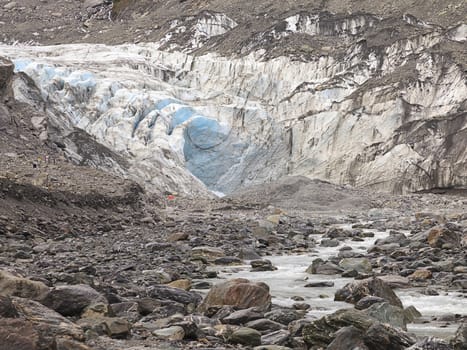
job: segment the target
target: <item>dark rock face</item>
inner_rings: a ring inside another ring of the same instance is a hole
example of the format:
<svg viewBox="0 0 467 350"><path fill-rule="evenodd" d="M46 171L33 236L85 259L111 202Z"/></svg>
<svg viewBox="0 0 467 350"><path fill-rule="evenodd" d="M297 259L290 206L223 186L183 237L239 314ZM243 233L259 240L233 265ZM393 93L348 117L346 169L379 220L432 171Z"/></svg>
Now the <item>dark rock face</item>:
<svg viewBox="0 0 467 350"><path fill-rule="evenodd" d="M88 306L94 303L102 302L107 303L105 297L88 285L66 285L60 286L54 288L50 291L42 302L46 306L56 311L65 316L74 316L78 315Z"/></svg>
<svg viewBox="0 0 467 350"><path fill-rule="evenodd" d="M380 279L376 278L371 278L360 281L355 281L350 283L346 285L335 293L335 301L345 301L354 304L366 296L375 296L380 297L386 300L391 304L398 307L403 308L402 303L395 293L393 291L385 282Z"/></svg>

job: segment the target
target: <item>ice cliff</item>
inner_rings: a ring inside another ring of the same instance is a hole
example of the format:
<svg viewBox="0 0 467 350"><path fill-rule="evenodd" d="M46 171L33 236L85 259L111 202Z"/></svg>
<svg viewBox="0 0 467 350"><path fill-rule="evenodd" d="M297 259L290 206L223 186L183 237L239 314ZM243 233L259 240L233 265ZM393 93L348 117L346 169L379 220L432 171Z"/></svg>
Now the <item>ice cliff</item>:
<svg viewBox="0 0 467 350"><path fill-rule="evenodd" d="M337 183L398 193L442 187L467 187L467 89L465 47L467 37L466 24L445 28L425 23L409 15L399 19L402 27L409 35L379 38L385 24L381 18L368 14L338 16L328 13L301 12L284 18L265 31L255 33L239 55L223 55L209 51L208 46L237 27L236 22L222 14L205 13L169 23L166 34L159 42L110 46L90 44L77 44L54 46L0 46L2 54L14 60L16 70L32 78L40 90L51 118L67 127L78 127L129 161L131 167L123 172L152 188L193 194L203 192L203 188L228 193L247 185L270 181L285 175L303 175ZM293 40L306 36L316 47L304 44L291 55L279 54L274 50L286 40ZM335 47L325 46L334 41ZM19 86L15 93L22 95Z"/></svg>

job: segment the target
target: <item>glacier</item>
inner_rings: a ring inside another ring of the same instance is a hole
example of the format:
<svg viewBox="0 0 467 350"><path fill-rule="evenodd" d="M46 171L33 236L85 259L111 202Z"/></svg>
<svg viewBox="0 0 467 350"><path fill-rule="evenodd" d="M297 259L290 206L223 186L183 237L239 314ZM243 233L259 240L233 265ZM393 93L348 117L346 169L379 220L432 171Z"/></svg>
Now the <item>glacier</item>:
<svg viewBox="0 0 467 350"><path fill-rule="evenodd" d="M110 46L99 44L74 44L54 46L0 46L0 51L15 62L16 71L28 75L39 88L53 120L82 129L104 145L124 156L132 164L126 175L153 189L190 194L212 191L230 193L244 186L271 181L286 175L302 175L337 183L396 193L403 193L442 187L462 187L467 185L467 88L465 71L454 55L433 48L466 42L465 24L446 30L428 25L409 16L403 17L407 25L421 28L419 34L377 46L371 46L363 40L349 40L377 24L380 19L366 14L332 21L327 17L300 13L285 19L284 24L260 34L250 53L237 57L208 52L198 55L179 48L163 49L171 41ZM298 33L341 37L348 45L341 57L322 53L303 60L288 56L271 57L259 44L264 38L293 36ZM235 27L235 23L218 14L192 23L194 29L209 24L208 36L221 34ZM203 47L203 40L189 46ZM174 22L173 31L182 24Z"/></svg>

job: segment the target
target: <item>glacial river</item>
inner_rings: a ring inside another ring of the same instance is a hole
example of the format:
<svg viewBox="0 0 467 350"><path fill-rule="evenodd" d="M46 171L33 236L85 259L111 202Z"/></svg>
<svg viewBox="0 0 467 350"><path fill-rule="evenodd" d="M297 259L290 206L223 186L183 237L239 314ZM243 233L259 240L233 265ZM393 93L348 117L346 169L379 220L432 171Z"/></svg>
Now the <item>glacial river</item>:
<svg viewBox="0 0 467 350"><path fill-rule="evenodd" d="M217 269L219 278L208 280L216 284L221 279L246 278L252 281L261 281L269 285L273 304L284 306L292 306L296 301L291 298L297 296L302 297L311 307L308 313L309 318L317 318L335 311L339 309L353 307L349 303L333 301L335 291L353 280L353 278L343 278L339 275L319 275L306 273L305 271L315 258L320 258L325 260L332 256L337 255L339 249L344 245L352 247L354 251L364 253L378 239L389 236L387 232L378 232L370 230L364 230L372 232L376 235L359 242L347 240L337 247L317 247L310 253L303 255L270 256L264 257L270 260L278 270L272 271L250 272L250 265L224 266ZM422 314L422 318L416 323L408 324L408 331L420 335L431 335L446 338L453 335L459 325L452 322L428 322L432 317L453 314L467 315L467 294L460 292L450 291L442 292L437 296L429 296L422 294L418 288L395 289L405 308L412 305ZM309 288L304 286L309 282L334 281L334 287ZM315 239L320 240L320 236L316 234Z"/></svg>

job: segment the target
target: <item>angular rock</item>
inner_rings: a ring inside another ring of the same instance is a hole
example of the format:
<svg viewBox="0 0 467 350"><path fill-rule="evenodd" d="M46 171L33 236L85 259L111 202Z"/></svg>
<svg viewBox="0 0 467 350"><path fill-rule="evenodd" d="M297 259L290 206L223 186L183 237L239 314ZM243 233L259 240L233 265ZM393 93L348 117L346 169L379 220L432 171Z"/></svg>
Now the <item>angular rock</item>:
<svg viewBox="0 0 467 350"><path fill-rule="evenodd" d="M406 323L407 318L403 309L399 307L390 304L386 302L371 305L365 312L370 316L378 320L382 323L386 323L404 330L407 330Z"/></svg>
<svg viewBox="0 0 467 350"><path fill-rule="evenodd" d="M114 317L100 317L98 318L84 318L80 319L77 323L85 330L91 330L95 332L100 335L106 335L113 338L119 339L123 339L127 338L130 333L131 329L131 324L126 320L122 318Z"/></svg>
<svg viewBox="0 0 467 350"><path fill-rule="evenodd" d="M245 326L251 328L255 329L259 331L263 334L268 333L272 331L276 331L285 328L285 326L280 323L267 319L263 318L259 319L248 322Z"/></svg>
<svg viewBox="0 0 467 350"><path fill-rule="evenodd" d="M200 295L194 292L189 292L178 288L174 288L169 286L163 285L155 285L150 287L148 291L148 295L153 298L159 299L163 299L172 300L185 305L189 304L198 305L202 298Z"/></svg>
<svg viewBox="0 0 467 350"><path fill-rule="evenodd" d="M0 270L0 295L5 296L13 296L31 299L35 300L39 300L43 299L50 289L44 284L42 282L34 281L18 276L16 276L9 272L8 271Z"/></svg>
<svg viewBox="0 0 467 350"><path fill-rule="evenodd" d="M368 308L374 304L380 303L384 303L385 301L385 299L375 296L366 296L361 299L355 304L355 308L358 310L363 310Z"/></svg>
<svg viewBox="0 0 467 350"><path fill-rule="evenodd" d="M369 278L364 280L352 282L346 285L342 288L336 291L335 296L335 301L345 301L354 304L358 302L361 299L366 296L377 296L383 298L391 304L398 307L403 308L402 303L392 289L384 282L378 278Z"/></svg>
<svg viewBox="0 0 467 350"><path fill-rule="evenodd" d="M218 258L223 257L225 256L225 252L222 249L214 247L204 246L198 246L200 247L196 247L192 248L192 257L195 258L204 258L209 261L213 261Z"/></svg>
<svg viewBox="0 0 467 350"><path fill-rule="evenodd" d="M179 279L181 280L176 280L169 283L168 286L170 287L182 289L186 291L188 291L191 289L192 285L191 281L187 279Z"/></svg>
<svg viewBox="0 0 467 350"><path fill-rule="evenodd" d="M363 338L364 333L360 330L352 326L348 326L340 329L336 332L334 340L329 344L326 350L341 350L348 349L369 350L364 343Z"/></svg>
<svg viewBox="0 0 467 350"><path fill-rule="evenodd" d="M255 308L249 308L247 309L239 310L232 313L228 316L222 319L222 322L226 324L230 324L237 325L244 324L248 322L263 318L264 314L262 312L258 312Z"/></svg>
<svg viewBox="0 0 467 350"><path fill-rule="evenodd" d="M247 346L257 346L261 344L261 333L256 330L250 328L244 327L241 328L233 332L229 339L229 342L233 344L239 344Z"/></svg>
<svg viewBox="0 0 467 350"><path fill-rule="evenodd" d="M434 337L428 337L416 343L408 348L405 349L408 350L453 350L453 347L447 342L441 339L438 339Z"/></svg>
<svg viewBox="0 0 467 350"><path fill-rule="evenodd" d="M327 261L323 261L323 260L319 258L314 260L313 260L312 264L308 267L306 271L307 273L316 274L333 275L342 273L344 271L342 268L335 264L331 262Z"/></svg>
<svg viewBox="0 0 467 350"><path fill-rule="evenodd" d="M0 57L0 94L1 94L13 75L14 69L14 63L9 60Z"/></svg>
<svg viewBox="0 0 467 350"><path fill-rule="evenodd" d="M243 308L257 307L259 310L264 311L269 309L271 301L271 296L269 293L269 287L264 283L258 282L257 284L246 279L239 278L217 284L213 286L199 307L200 311L206 311L210 306L230 305L245 309Z"/></svg>
<svg viewBox="0 0 467 350"><path fill-rule="evenodd" d="M92 304L101 303L107 304L107 300L104 296L88 285L81 284L79 285L67 285L59 286L52 288L42 301L42 303L46 306L56 311L65 316L79 316L84 309Z"/></svg>
<svg viewBox="0 0 467 350"><path fill-rule="evenodd" d="M454 350L467 350L467 322L465 322L460 325L450 343L453 346Z"/></svg>
<svg viewBox="0 0 467 350"><path fill-rule="evenodd" d="M242 248L238 254L238 257L243 260L256 260L261 259L261 257L254 249L248 248Z"/></svg>
<svg viewBox="0 0 467 350"><path fill-rule="evenodd" d="M152 332L154 336L155 336L159 339L167 340L172 341L176 341L183 340L185 336L185 332L182 326L172 326L172 327L156 330Z"/></svg>
<svg viewBox="0 0 467 350"><path fill-rule="evenodd" d="M250 263L251 267L252 267L251 271L253 272L262 271L272 271L277 270L277 268L273 266L271 261L267 259L262 259L258 260L252 260Z"/></svg>
<svg viewBox="0 0 467 350"><path fill-rule="evenodd" d="M366 313L353 309L342 309L344 310L339 310L332 314L323 317L303 327L302 335L306 343L310 346L317 346L326 347L333 341L335 332L340 329L347 326L352 326L361 331L365 331L371 327L377 321L368 316Z"/></svg>
<svg viewBox="0 0 467 350"><path fill-rule="evenodd" d="M415 320L421 317L423 315L412 305L404 309L404 313L405 317L407 323L411 323Z"/></svg>
<svg viewBox="0 0 467 350"><path fill-rule="evenodd" d="M267 318L273 321L278 322L284 325L289 325L290 322L301 319L304 315L302 311L298 311L290 309L284 309L280 308L282 309L274 309L264 315Z"/></svg>
<svg viewBox="0 0 467 350"><path fill-rule="evenodd" d="M366 258L345 258L340 261L339 264L340 267L345 270L354 270L360 273L371 273L372 271L372 266L370 261Z"/></svg>
<svg viewBox="0 0 467 350"><path fill-rule="evenodd" d="M416 342L416 338L413 336L401 330L392 327L388 325L379 323L375 323L367 330L364 337L364 341L368 348L372 350L403 350L410 346Z"/></svg>
<svg viewBox="0 0 467 350"><path fill-rule="evenodd" d="M271 345L285 345L288 341L290 337L290 332L282 329L283 330L278 330L274 332L270 333L268 333L262 336L261 339L262 344Z"/></svg>
<svg viewBox="0 0 467 350"><path fill-rule="evenodd" d="M85 345L71 339L65 338L56 338L56 350L92 350L92 349Z"/></svg>
<svg viewBox="0 0 467 350"><path fill-rule="evenodd" d="M44 343L48 344L52 344L55 338L58 336L68 337L80 341L84 340L84 335L81 328L58 313L46 307L38 302L21 298L13 297L12 301L21 317L30 322L33 326L35 331L39 333Z"/></svg>
<svg viewBox="0 0 467 350"><path fill-rule="evenodd" d="M430 270L424 269L420 269L418 270L417 270L410 275L408 276L409 280L420 281L424 281L432 278L432 273Z"/></svg>
<svg viewBox="0 0 467 350"><path fill-rule="evenodd" d="M15 307L11 300L8 296L0 296L0 318L15 318L19 316L18 312Z"/></svg>
<svg viewBox="0 0 467 350"><path fill-rule="evenodd" d="M458 233L447 228L443 226L444 227L434 227L428 232L427 241L430 246L436 248L443 248L444 244L449 244L455 247L460 247L460 237Z"/></svg>
<svg viewBox="0 0 467 350"><path fill-rule="evenodd" d="M4 319L0 318L0 350L38 350L39 335L34 329L32 324L30 322L20 319Z"/></svg>

